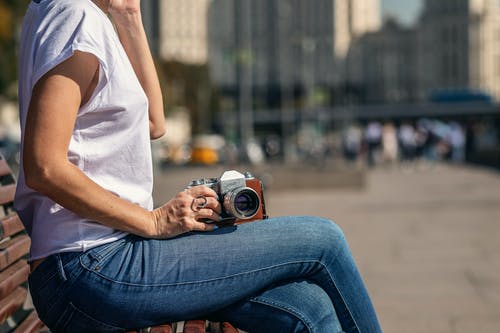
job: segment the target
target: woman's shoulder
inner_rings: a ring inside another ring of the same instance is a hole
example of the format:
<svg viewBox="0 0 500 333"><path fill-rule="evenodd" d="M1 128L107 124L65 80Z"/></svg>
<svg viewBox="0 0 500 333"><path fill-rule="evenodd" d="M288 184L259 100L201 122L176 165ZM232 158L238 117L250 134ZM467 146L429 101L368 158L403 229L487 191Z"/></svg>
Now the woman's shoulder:
<svg viewBox="0 0 500 333"><path fill-rule="evenodd" d="M105 36L113 30L111 23L107 16L90 0L42 0L38 6L38 18L39 26L38 33L44 35L48 34L57 36L61 35L65 36L68 34L74 37L82 33L88 36Z"/></svg>
<svg viewBox="0 0 500 333"><path fill-rule="evenodd" d="M67 26L73 24L79 25L83 21L90 22L89 26L100 26L109 20L102 10L90 0L41 0L38 2L31 2L30 9L35 16L33 18L43 27L45 26L52 27L63 24Z"/></svg>
<svg viewBox="0 0 500 333"><path fill-rule="evenodd" d="M47 19L52 18L67 22L70 21L79 21L83 18L93 22L93 24L98 24L107 20L106 15L90 0L42 0L37 6L41 9L39 13Z"/></svg>
<svg viewBox="0 0 500 333"><path fill-rule="evenodd" d="M30 15L28 23L24 25L22 44L29 45L30 49L37 50L28 56L34 57L35 67L40 69L40 73L44 74L46 70L76 50L93 53L107 63L112 63L112 57L106 53L109 45L115 46L116 34L108 17L90 0L41 0L38 4L30 7L36 11Z"/></svg>

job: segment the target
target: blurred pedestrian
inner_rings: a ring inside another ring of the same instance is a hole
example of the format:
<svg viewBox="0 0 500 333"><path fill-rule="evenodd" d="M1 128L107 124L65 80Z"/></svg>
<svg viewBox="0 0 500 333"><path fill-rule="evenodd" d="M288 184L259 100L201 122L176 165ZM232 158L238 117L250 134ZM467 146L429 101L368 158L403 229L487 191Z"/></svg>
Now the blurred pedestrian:
<svg viewBox="0 0 500 333"><path fill-rule="evenodd" d="M461 124L457 122L450 122L450 129L448 137L448 141L450 142L451 150L451 161L454 163L463 163L465 160L465 151L466 141L465 132Z"/></svg>
<svg viewBox="0 0 500 333"><path fill-rule="evenodd" d="M410 163L414 161L416 149L416 137L414 127L409 123L403 123L399 129L398 138L400 143L401 153L401 161L404 163Z"/></svg>
<svg viewBox="0 0 500 333"><path fill-rule="evenodd" d="M392 122L386 122L383 127L382 134L382 148L383 160L387 163L392 164L396 162L398 157L398 145L397 132L395 127Z"/></svg>
<svg viewBox="0 0 500 333"><path fill-rule="evenodd" d="M357 160L361 150L362 142L362 132L359 126L351 123L343 133L342 144L344 157L347 162L352 163Z"/></svg>
<svg viewBox="0 0 500 333"><path fill-rule="evenodd" d="M373 167L376 163L377 154L380 148L382 135L382 126L378 121L373 121L367 124L365 131L365 140L367 147L367 160L368 166Z"/></svg>
<svg viewBox="0 0 500 333"><path fill-rule="evenodd" d="M443 161L449 159L451 154L450 130L451 130L450 126L445 122L438 120L434 120L432 127L432 132L435 138L434 149L436 160Z"/></svg>

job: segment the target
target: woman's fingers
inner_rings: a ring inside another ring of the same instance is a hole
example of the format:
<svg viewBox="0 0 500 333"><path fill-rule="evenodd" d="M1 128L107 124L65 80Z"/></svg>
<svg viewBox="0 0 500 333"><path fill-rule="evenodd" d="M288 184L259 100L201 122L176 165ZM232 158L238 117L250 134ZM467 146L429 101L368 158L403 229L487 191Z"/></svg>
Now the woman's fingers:
<svg viewBox="0 0 500 333"><path fill-rule="evenodd" d="M207 197L200 195L194 198L191 203L191 208L195 213L203 208L205 208L208 202L208 201Z"/></svg>
<svg viewBox="0 0 500 333"><path fill-rule="evenodd" d="M221 212L221 206L217 198L211 197L203 197L207 200L205 201L203 201L204 203L203 207L199 207L202 208L208 208L213 212L220 214Z"/></svg>
<svg viewBox="0 0 500 333"><path fill-rule="evenodd" d="M217 229L219 227L214 224L205 223L201 222L195 222L195 224L193 226L192 232L193 231L212 231Z"/></svg>
<svg viewBox="0 0 500 333"><path fill-rule="evenodd" d="M217 193L212 189L206 186L197 186L186 190L186 194L187 193L192 196L193 200L193 207L202 208L209 208L220 214L221 212L221 207L219 202ZM192 209L196 211L196 208Z"/></svg>
<svg viewBox="0 0 500 333"><path fill-rule="evenodd" d="M218 195L217 194L214 190L207 186L201 185L199 186L195 186L188 189L186 191L195 197L199 195L201 195L209 197L213 197L217 198Z"/></svg>
<svg viewBox="0 0 500 333"><path fill-rule="evenodd" d="M207 219L211 221L216 222L220 220L220 216L218 213L211 209L201 209L197 212L197 216L194 218L198 221L205 219Z"/></svg>

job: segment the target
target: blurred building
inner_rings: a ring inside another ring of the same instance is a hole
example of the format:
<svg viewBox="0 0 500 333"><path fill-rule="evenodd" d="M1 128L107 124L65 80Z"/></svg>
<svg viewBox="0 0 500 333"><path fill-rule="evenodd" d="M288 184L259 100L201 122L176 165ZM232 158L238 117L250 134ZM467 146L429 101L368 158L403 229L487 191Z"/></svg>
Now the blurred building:
<svg viewBox="0 0 500 333"><path fill-rule="evenodd" d="M393 19L388 19L381 30L358 35L350 44L347 71L347 84L355 98L350 99L356 103L384 103L426 101L434 95L444 93L462 95L479 92L490 94L495 100L500 100L500 35L500 0L426 0L420 19L415 27L403 27Z"/></svg>
<svg viewBox="0 0 500 333"><path fill-rule="evenodd" d="M158 52L161 59L177 61L189 64L205 64L207 61L207 13L210 0L158 0L157 10L161 24L158 29L159 34L158 41Z"/></svg>
<svg viewBox="0 0 500 333"><path fill-rule="evenodd" d="M143 22L145 29L149 42L151 51L154 56L157 57L159 53L160 31L160 17L158 9L160 0L149 0L147 1L142 1L140 4L143 18Z"/></svg>
<svg viewBox="0 0 500 333"><path fill-rule="evenodd" d="M351 30L351 35L357 36L380 29L381 24L380 9L380 0L351 0L347 2L348 7L349 6L350 21L349 25ZM337 3L347 3L345 0Z"/></svg>
<svg viewBox="0 0 500 333"><path fill-rule="evenodd" d="M223 105L229 102L227 109L234 109L243 89L249 90L246 103L258 108L276 108L290 101L301 101L305 107L320 104L357 104L426 101L432 93L442 90L482 90L500 101L500 0L426 0L420 19L414 27L405 27L390 19L382 26L380 18L380 0L150 0L141 2L145 16L145 24L154 54L165 60L174 60L189 64L209 63L211 77L222 97Z"/></svg>
<svg viewBox="0 0 500 333"><path fill-rule="evenodd" d="M330 91L343 84L346 74L346 58L353 40L356 36L380 28L379 0L317 0L313 1L295 0L213 0L210 5L208 22L209 38L209 62L213 79L223 95L235 97L239 94L241 77L245 76L253 92L254 102L258 107L275 107L281 104L286 96L300 96L306 99L319 89Z"/></svg>
<svg viewBox="0 0 500 333"><path fill-rule="evenodd" d="M349 71L347 78L351 86L355 88L356 95L354 100L360 104L373 104L393 102L410 102L418 100L418 75L417 34L416 29L401 26L395 19L388 19L380 30L361 35L353 42L349 51Z"/></svg>
<svg viewBox="0 0 500 333"><path fill-rule="evenodd" d="M478 89L489 93L498 100L500 96L500 6L499 0L426 0L424 9L419 26L419 68L420 96L423 100L432 92L439 89L448 88L453 89L459 88Z"/></svg>

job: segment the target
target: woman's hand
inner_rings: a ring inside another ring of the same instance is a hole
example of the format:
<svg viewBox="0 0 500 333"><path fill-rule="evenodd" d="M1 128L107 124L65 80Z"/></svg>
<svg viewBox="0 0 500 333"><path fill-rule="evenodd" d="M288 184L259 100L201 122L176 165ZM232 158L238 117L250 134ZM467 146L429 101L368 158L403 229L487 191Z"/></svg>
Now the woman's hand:
<svg viewBox="0 0 500 333"><path fill-rule="evenodd" d="M140 13L140 0L109 0L108 11L109 9L110 14L136 13Z"/></svg>
<svg viewBox="0 0 500 333"><path fill-rule="evenodd" d="M140 8L140 0L108 0L108 5L107 10L111 16L114 23L120 25L128 25L133 18L141 15Z"/></svg>
<svg viewBox="0 0 500 333"><path fill-rule="evenodd" d="M197 186L179 193L171 200L161 207L154 210L153 214L155 218L156 232L155 238L170 238L191 231L210 231L215 229L215 224L206 223L201 221L206 219L214 221L219 221L220 217L221 207L215 191L205 186Z"/></svg>

